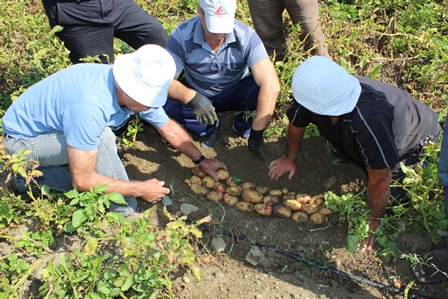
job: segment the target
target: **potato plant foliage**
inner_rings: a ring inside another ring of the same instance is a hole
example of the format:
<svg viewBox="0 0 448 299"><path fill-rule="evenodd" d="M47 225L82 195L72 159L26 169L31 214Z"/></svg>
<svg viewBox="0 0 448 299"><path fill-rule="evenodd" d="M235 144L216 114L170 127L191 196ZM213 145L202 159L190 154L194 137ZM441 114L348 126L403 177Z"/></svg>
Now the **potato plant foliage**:
<svg viewBox="0 0 448 299"><path fill-rule="evenodd" d="M173 219L165 230L156 230L149 222L149 210L142 217L131 221L107 211L107 203L112 200L120 200L119 196L102 194L103 188L84 193L50 194L44 185L39 195L17 195L4 190L0 203L0 238L15 246L15 251L0 258L0 298L18 298L24 284L35 269L45 262L50 261L41 271L43 284L40 289L40 296L47 298L172 298L170 274L182 267L187 266L199 280L200 276L196 266L195 243L202 235L195 225L188 225L180 219ZM351 73L376 78L404 89L439 113L441 123L445 122L448 88L447 64L448 60L448 8L446 1L406 0L326 0L320 7L321 23L332 58ZM0 14L0 119L12 102L26 89L40 80L70 65L67 50L54 33L62 28L50 29L40 0L3 0ZM426 169L407 170L408 177L403 186L413 199L409 205L395 207L391 216L385 218L377 232L377 238L385 258L394 258L398 250L393 240L398 232L399 221L404 221L407 229L425 228L434 243L442 240L436 230L447 230L448 224L442 206L441 186L437 176L437 160L440 143L428 147L429 164ZM283 112L292 99L291 80L296 67L312 53L302 51L302 45L297 37L301 30L300 25L293 26L285 12L283 25L287 33L288 59L275 64L282 88L273 120L266 131L266 135L283 135L288 122ZM347 242L349 250L356 250L356 243L367 236L365 206L359 195L347 194L340 196L328 193L325 198L332 209L341 213L341 220L350 223ZM181 22L196 14L198 0L135 0L162 23L168 34ZM1 162L13 173L20 173L29 180L38 173L30 171L21 155L10 157L1 149ZM82 240L79 249L61 254L55 251L55 239L62 236L69 238L75 233ZM26 219L32 219L36 228L35 232L24 231L21 236L12 236L10 227L24 223ZM238 1L237 18L251 26L251 19L246 1ZM131 138L124 145L130 146L141 128L137 121L126 135ZM115 54L133 51L128 45L116 39ZM319 135L315 127L309 127L306 137Z"/></svg>

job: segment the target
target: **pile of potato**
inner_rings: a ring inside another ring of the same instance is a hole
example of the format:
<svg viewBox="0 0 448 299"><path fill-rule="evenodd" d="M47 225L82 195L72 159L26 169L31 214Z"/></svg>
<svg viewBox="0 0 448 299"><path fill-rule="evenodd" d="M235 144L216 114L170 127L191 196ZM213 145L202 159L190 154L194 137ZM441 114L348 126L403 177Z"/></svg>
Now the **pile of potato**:
<svg viewBox="0 0 448 299"><path fill-rule="evenodd" d="M183 180L191 189L195 194L202 195L208 199L215 202L222 201L236 208L237 210L250 213L254 211L261 215L267 216L276 215L283 218L289 218L299 223L309 221L311 221L319 226L328 222L328 217L333 212L323 206L323 199L320 197L311 197L307 194L291 192L286 188L275 190L271 190L267 187L259 186L252 182L235 182L226 169L219 169L216 171L219 181L215 181L208 175L199 168L192 168L192 178Z"/></svg>

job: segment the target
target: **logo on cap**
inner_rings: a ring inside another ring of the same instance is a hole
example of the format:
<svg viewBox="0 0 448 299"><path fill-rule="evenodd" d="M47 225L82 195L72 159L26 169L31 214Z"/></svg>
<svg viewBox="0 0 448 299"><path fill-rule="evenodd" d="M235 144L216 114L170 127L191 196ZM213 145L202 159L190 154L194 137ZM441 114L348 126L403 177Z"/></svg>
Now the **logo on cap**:
<svg viewBox="0 0 448 299"><path fill-rule="evenodd" d="M229 14L227 10L226 11L225 7L221 6L216 10L217 11L213 14L218 15L227 15Z"/></svg>

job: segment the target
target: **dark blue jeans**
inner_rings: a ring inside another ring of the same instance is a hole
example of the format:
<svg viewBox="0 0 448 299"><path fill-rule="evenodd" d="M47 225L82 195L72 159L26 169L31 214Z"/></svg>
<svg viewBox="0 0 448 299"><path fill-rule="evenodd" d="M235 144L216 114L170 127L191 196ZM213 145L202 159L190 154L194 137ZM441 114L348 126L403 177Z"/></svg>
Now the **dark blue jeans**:
<svg viewBox="0 0 448 299"><path fill-rule="evenodd" d="M253 118L248 116L247 112L256 111L259 91L259 86L256 84L252 75L251 75L241 80L234 88L225 91L216 96L208 98L217 112L232 111L238 111L234 121L234 126L237 132L241 135L249 134L253 120ZM190 107L176 100L168 98L167 102L164 107L167 115L192 132L199 136L204 137L210 136L216 129L215 125L209 126L200 124ZM188 87L190 87L187 82L182 82Z"/></svg>

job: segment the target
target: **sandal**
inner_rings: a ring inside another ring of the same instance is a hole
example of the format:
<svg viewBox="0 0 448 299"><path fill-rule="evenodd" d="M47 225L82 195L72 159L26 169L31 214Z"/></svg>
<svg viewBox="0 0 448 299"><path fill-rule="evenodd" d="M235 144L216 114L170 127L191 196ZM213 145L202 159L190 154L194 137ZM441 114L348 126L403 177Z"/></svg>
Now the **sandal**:
<svg viewBox="0 0 448 299"><path fill-rule="evenodd" d="M440 282L448 278L448 249L440 249L429 252L424 258L421 263L419 263L414 267L413 271L414 275L420 283L424 283L428 284Z"/></svg>

